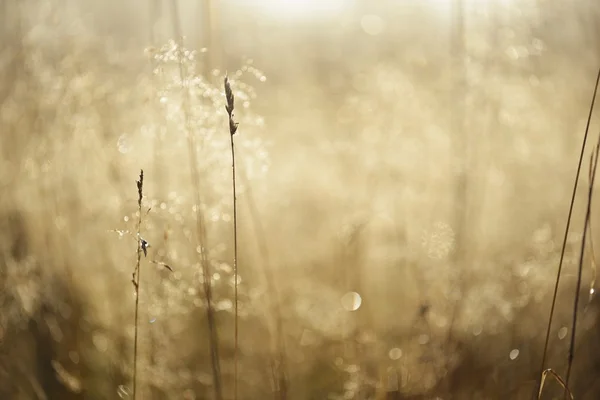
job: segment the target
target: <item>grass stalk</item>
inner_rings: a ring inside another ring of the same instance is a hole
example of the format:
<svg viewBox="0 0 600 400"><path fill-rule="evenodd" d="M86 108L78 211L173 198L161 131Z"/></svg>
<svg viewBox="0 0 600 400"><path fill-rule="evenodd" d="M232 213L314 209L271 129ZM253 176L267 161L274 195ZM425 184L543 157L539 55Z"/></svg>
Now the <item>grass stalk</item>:
<svg viewBox="0 0 600 400"><path fill-rule="evenodd" d="M574 356L576 334L576 329L578 313L578 308L581 288L583 264L586 246L586 241L590 222L594 183L598 164L598 156L600 153L600 134L599 136L592 156L591 165L593 165L591 175L591 179L589 184L585 218L579 257L577 279L573 308L572 325L568 357L568 364L565 382L566 381L567 388L569 384Z"/></svg>
<svg viewBox="0 0 600 400"><path fill-rule="evenodd" d="M563 239L553 294L547 327L545 340L539 375L539 378L535 393L539 393L542 379L546 364L551 330L556 304L558 292L566 248L567 241L570 228L579 179L583 162L592 117L600 79L600 70L599 68L591 101L584 135L583 139L574 183Z"/></svg>
<svg viewBox="0 0 600 400"><path fill-rule="evenodd" d="M541 399L546 380L548 375L554 378L565 391L568 396L571 400L574 400L574 397L567 385L565 381L557 374L551 369L547 369L542 372L541 377L540 386L537 399Z"/></svg>
<svg viewBox="0 0 600 400"><path fill-rule="evenodd" d="M191 119L189 91L186 84L182 55L183 40L181 26L179 19L178 0L171 0L173 28L178 46L178 62L183 98L182 108L185 120L185 133L188 139L188 150L191 182L194 194L194 209L196 228L196 237L200 252L200 261L203 278L203 289L207 305L206 310L206 315L209 334L209 344L211 356L211 366L213 378L214 395L216 400L223 400L219 350L219 341L212 296L212 276L207 251L207 238L206 225L201 210L200 185L200 174L198 169L197 146L192 126Z"/></svg>
<svg viewBox="0 0 600 400"><path fill-rule="evenodd" d="M227 75L224 80L224 88L226 96L226 110L228 115L230 138L231 157L232 161L232 185L233 207L233 227L234 249L233 263L234 281L234 399L238 400L238 389L239 343L238 339L239 335L239 322L238 271L238 246L237 223L237 204L236 181L236 172L235 145L234 136L239 125L233 119L234 104L235 100Z"/></svg>
<svg viewBox="0 0 600 400"><path fill-rule="evenodd" d="M261 260L258 264L263 266L267 287L270 294L269 303L270 316L275 320L270 322L271 326L271 333L274 338L272 353L272 372L274 385L276 388L274 399L279 400L286 400L287 396L288 386L286 370L286 356L283 320L281 306L281 300L278 288L275 281L275 276L271 262L264 229L259 214L252 192L252 187L247 176L241 171L240 176L246 189L245 196L249 214L251 221Z"/></svg>
<svg viewBox="0 0 600 400"><path fill-rule="evenodd" d="M138 214L136 243L136 263L132 277L132 281L135 291L135 301L134 324L134 343L133 366L133 387L132 394L133 400L136 400L137 388L137 363L139 323L139 296L140 274L140 267L142 251L141 227L142 221L142 214L143 185L144 175L143 170L140 170L139 180L136 181L138 192Z"/></svg>

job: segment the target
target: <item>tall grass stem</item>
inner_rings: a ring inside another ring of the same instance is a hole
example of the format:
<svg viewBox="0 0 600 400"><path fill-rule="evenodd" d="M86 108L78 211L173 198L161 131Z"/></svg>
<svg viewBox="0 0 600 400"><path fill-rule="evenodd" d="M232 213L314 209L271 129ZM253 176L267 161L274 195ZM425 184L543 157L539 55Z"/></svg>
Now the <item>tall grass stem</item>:
<svg viewBox="0 0 600 400"><path fill-rule="evenodd" d="M181 25L179 18L178 0L171 0L173 28L176 38L179 70L183 97L183 109L185 120L185 133L188 139L188 148L191 183L194 193L195 204L194 208L196 227L196 236L200 252L200 261L203 278L203 287L205 298L207 303L206 312L207 323L209 332L209 342L211 358L211 365L215 400L223 400L219 348L219 341L212 296L212 276L207 252L206 225L201 210L200 185L200 174L198 169L197 148L195 137L192 127L189 92L186 82L182 56L183 40Z"/></svg>
<svg viewBox="0 0 600 400"><path fill-rule="evenodd" d="M224 77L224 87L226 98L226 110L228 114L228 122L230 137L230 142L232 165L232 185L233 207L233 228L234 250L233 261L234 283L234 399L238 400L238 395L239 373L238 369L239 365L239 306L238 287L239 283L238 274L238 266L237 262L238 258L237 211L236 174L235 145L234 136L237 130L238 125L233 118L234 105L235 99L227 76Z"/></svg>
<svg viewBox="0 0 600 400"><path fill-rule="evenodd" d="M548 321L544 346L539 374L539 378L534 395L535 396L539 391L541 384L542 375L546 369L546 364L552 325L556 304L558 292L564 259L569 231L572 217L579 179L583 162L592 117L600 79L600 70L599 68L591 101L584 135L583 139L571 198L563 239L555 283Z"/></svg>
<svg viewBox="0 0 600 400"><path fill-rule="evenodd" d="M132 281L135 291L134 331L134 343L133 366L133 383L132 394L133 400L136 400L137 390L137 372L139 324L139 298L140 276L140 267L142 250L141 239L142 210L143 188L144 174L143 170L140 170L139 180L136 181L138 192L138 214L136 244L137 244L136 257L136 263L134 271L132 275Z"/></svg>

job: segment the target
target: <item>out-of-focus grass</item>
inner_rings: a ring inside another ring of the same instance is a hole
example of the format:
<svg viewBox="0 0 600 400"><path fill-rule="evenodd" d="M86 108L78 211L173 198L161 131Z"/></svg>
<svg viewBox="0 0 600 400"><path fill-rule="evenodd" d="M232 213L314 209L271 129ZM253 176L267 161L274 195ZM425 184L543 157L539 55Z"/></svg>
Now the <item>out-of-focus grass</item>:
<svg viewBox="0 0 600 400"><path fill-rule="evenodd" d="M469 180L467 239L453 226L456 178L454 139L463 133L449 129L456 107L450 94L455 75L446 65L452 55L429 37L394 40L396 30L421 32L416 25L386 23L390 38L363 33L362 13L383 15L380 10L364 10L319 27L318 33L281 27L281 38L264 28L249 48L240 31L228 33L236 53L264 54L254 62L272 72L267 78L249 62L231 71L240 131L236 135L241 172L250 179L240 183L240 327L240 398L271 398L274 296L266 282L271 272L280 300L290 398L372 398L385 394L389 376L398 376L397 387L404 395L449 398L528 398L534 389L550 293L576 146L570 144L585 117L586 64L562 58L561 42L537 24L538 33L527 35L528 24L501 14L500 30L471 26L479 35L468 38L470 57L468 94ZM130 278L134 255L131 236L138 216L133 184L141 167L146 173L144 188L150 212L144 216L144 238L151 243L149 259L170 264L174 273L142 259L138 363L138 398L207 398L212 394L204 299L195 228L186 131L196 138L202 197L218 329L222 344L221 358L225 397L233 397L233 304L229 136L220 73L204 76L204 53L182 48L190 101L188 129L183 108L177 41L166 41L142 54L141 47L106 41L77 22L65 23L67 9L48 7L37 14L25 4L19 24L12 25L2 50L0 128L0 285L0 398L112 398L130 396L134 301ZM596 306L594 297L582 319L572 390L578 398L596 398ZM559 306L549 362L560 374L567 347L569 307ZM251 213L260 218L269 252L270 273L256 240ZM572 235L567 253L565 287L571 286L579 237ZM460 240L469 252L458 264L452 257ZM239 24L245 10L231 9L231 21ZM292 50L280 45L287 40L298 46ZM227 66L239 60L226 54Z"/></svg>

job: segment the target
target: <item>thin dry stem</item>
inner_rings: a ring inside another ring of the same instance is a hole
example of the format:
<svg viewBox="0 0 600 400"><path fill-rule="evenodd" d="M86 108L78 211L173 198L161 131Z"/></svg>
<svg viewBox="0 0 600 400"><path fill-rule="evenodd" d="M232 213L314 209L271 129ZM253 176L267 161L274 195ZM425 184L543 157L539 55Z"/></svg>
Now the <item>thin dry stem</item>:
<svg viewBox="0 0 600 400"><path fill-rule="evenodd" d="M233 207L233 226L234 248L233 264L234 280L234 399L238 400L238 381L239 377L238 373L239 361L239 323L238 272L238 267L237 263L238 257L237 215L236 171L235 150L234 136L239 125L233 120L234 102L234 96L227 76L224 77L224 87L226 98L226 110L228 114L232 165L232 185Z"/></svg>
<svg viewBox="0 0 600 400"><path fill-rule="evenodd" d="M137 363L139 320L139 296L140 274L140 268L142 249L141 241L140 237L141 233L142 215L143 184L144 176L143 170L140 170L139 180L136 181L138 192L138 219L137 223L136 254L136 263L134 271L132 275L132 280L135 290L135 304L134 327L134 333L133 378L133 388L132 395L134 400L136 399L137 389Z"/></svg>
<svg viewBox="0 0 600 400"><path fill-rule="evenodd" d="M564 233L559 262L550 311L547 327L543 353L540 370L540 380L537 386L538 392L540 388L542 376L546 363L552 324L555 310L558 292L566 247L574 206L581 169L583 162L587 141L597 93L600 80L600 70L599 68L589 110L586 127L582 143L580 155L572 193L566 225Z"/></svg>
<svg viewBox="0 0 600 400"><path fill-rule="evenodd" d="M594 153L592 154L593 162L593 167L589 186L586 210L586 214L583 231L581 248L579 258L577 281L575 289L575 297L573 307L573 317L568 359L568 364L566 376L566 383L569 384L574 357L576 333L579 300L581 288L583 264L586 246L586 241L589 228L594 185L598 162L598 155L600 151L600 136L599 134Z"/></svg>
<svg viewBox="0 0 600 400"><path fill-rule="evenodd" d="M200 261L203 277L203 288L207 304L206 314L209 333L209 343L211 354L211 363L215 396L215 400L223 400L222 390L219 349L219 342L212 300L212 288L210 266L207 254L206 239L206 227L200 208L201 203L199 182L200 178L198 167L195 136L191 126L191 119L189 107L189 92L185 84L185 74L183 68L183 62L181 52L183 39L181 32L181 25L179 19L178 3L177 0L172 0L171 4L172 8L173 27L175 31L176 41L178 45L178 62L183 95L183 110L185 118L185 133L188 139L188 148L190 168L191 183L194 191L195 201L196 238L200 249Z"/></svg>
<svg viewBox="0 0 600 400"><path fill-rule="evenodd" d="M571 400L574 400L574 397L564 380L557 374L551 369L547 369L542 372L541 377L540 386L537 397L537 400L540 400L542 395L546 379L548 375L552 376L563 388Z"/></svg>
<svg viewBox="0 0 600 400"><path fill-rule="evenodd" d="M597 277L597 264L595 252L593 242L590 241L589 247L590 249L591 263L590 261L592 276L590 283L589 296L588 303L591 302L594 293ZM589 177L590 183L593 179L593 166L595 162L596 153L592 153L592 155L589 166ZM592 221L590 216L589 226L588 228L590 237L593 237Z"/></svg>

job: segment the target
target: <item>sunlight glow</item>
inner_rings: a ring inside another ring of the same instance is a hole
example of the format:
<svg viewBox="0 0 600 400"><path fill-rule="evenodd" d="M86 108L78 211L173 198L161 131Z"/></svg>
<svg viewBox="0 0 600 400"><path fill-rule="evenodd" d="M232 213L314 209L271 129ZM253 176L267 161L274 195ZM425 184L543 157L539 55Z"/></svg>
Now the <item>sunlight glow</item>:
<svg viewBox="0 0 600 400"><path fill-rule="evenodd" d="M488 7L500 6L505 7L509 6L513 4L513 0L426 0L428 4L439 12L446 13L450 13L457 7L465 9L478 10L488 9Z"/></svg>
<svg viewBox="0 0 600 400"><path fill-rule="evenodd" d="M267 13L278 16L294 17L302 17L322 15L332 14L343 9L349 2L342 0L262 0L257 4Z"/></svg>
<svg viewBox="0 0 600 400"><path fill-rule="evenodd" d="M468 5L489 4L489 3L506 4L512 0L427 0L432 4L440 4L455 5L453 4L460 5Z"/></svg>

